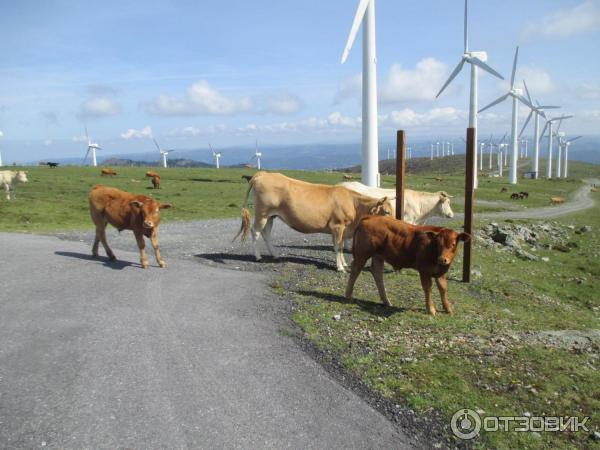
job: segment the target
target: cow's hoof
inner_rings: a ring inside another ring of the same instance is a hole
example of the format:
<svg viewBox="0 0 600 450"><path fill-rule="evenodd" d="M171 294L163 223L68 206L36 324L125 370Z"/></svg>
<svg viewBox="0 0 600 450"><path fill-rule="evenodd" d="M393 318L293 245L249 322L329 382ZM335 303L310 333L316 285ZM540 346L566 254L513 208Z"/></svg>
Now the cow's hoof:
<svg viewBox="0 0 600 450"><path fill-rule="evenodd" d="M96 253L92 253L92 257L96 259L100 258L98 257L100 256Z"/></svg>
<svg viewBox="0 0 600 450"><path fill-rule="evenodd" d="M116 261L117 259L114 255L110 255L109 258L110 261Z"/></svg>
<svg viewBox="0 0 600 450"><path fill-rule="evenodd" d="M346 273L346 271L344 267L342 266L343 267L339 267L338 266L337 271L341 273Z"/></svg>
<svg viewBox="0 0 600 450"><path fill-rule="evenodd" d="M430 315L435 316L437 312L435 309L431 309L429 310L428 311L428 312Z"/></svg>
<svg viewBox="0 0 600 450"><path fill-rule="evenodd" d="M159 264L160 268L166 268L167 266L165 262L163 261L159 261Z"/></svg>
<svg viewBox="0 0 600 450"><path fill-rule="evenodd" d="M147 269L149 266L148 262L142 262L141 265L142 263L142 267L143 269Z"/></svg>

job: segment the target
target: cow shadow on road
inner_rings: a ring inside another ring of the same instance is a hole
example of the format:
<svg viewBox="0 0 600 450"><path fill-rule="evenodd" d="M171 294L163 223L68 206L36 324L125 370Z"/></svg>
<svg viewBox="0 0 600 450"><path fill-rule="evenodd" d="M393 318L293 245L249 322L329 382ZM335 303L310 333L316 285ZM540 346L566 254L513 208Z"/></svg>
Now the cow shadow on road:
<svg viewBox="0 0 600 450"><path fill-rule="evenodd" d="M262 260L257 262L253 254L242 254L222 253L208 253L196 254L195 257L223 265L229 266L235 263L251 263L258 266L265 264L270 264L275 265L283 263L292 263L304 265L311 265L319 269L326 269L335 271L336 267L334 263L327 260L303 256L291 255L283 255L278 258L274 258L269 255L263 255Z"/></svg>
<svg viewBox="0 0 600 450"><path fill-rule="evenodd" d="M398 307L394 306L387 306L381 303L375 303L370 301L360 300L355 298L349 301L344 296L335 294L316 291L304 290L299 290L294 293L305 296L318 298L330 302L345 304L355 304L365 311L377 316L385 317L389 317L395 314L410 311L411 308Z"/></svg>
<svg viewBox="0 0 600 450"><path fill-rule="evenodd" d="M82 253L75 252L61 251L56 251L55 253L56 255L84 260L100 263L105 266L114 270L121 270L127 267L141 267L141 264L120 260L112 261L105 257L96 258L91 255Z"/></svg>

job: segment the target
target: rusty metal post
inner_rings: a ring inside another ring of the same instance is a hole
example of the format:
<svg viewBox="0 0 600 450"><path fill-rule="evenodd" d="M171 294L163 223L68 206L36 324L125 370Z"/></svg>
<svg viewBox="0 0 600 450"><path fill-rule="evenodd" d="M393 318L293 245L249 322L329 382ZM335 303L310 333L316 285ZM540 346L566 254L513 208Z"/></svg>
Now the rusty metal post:
<svg viewBox="0 0 600 450"><path fill-rule="evenodd" d="M396 219L402 220L404 211L404 202L403 202L405 187L405 173L406 163L405 158L406 154L405 147L406 141L405 130L398 130L397 133L396 162Z"/></svg>
<svg viewBox="0 0 600 450"><path fill-rule="evenodd" d="M475 128L467 128L466 151L465 189L464 200L464 232L472 236L474 193L474 157L476 149L475 134ZM470 282L471 266L471 261L472 239L464 243L463 274L463 282Z"/></svg>

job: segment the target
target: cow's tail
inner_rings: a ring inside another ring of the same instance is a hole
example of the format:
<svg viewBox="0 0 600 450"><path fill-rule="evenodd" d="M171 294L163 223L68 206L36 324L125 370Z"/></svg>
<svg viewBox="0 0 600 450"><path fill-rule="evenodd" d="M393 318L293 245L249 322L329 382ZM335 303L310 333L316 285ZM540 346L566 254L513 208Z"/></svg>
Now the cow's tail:
<svg viewBox="0 0 600 450"><path fill-rule="evenodd" d="M233 243L241 234L241 240L242 242L246 241L250 228L251 217L250 212L247 207L250 192L253 188L253 179L250 179L248 183L249 183L245 196L241 211L241 218L242 220L239 232L236 235L232 240Z"/></svg>

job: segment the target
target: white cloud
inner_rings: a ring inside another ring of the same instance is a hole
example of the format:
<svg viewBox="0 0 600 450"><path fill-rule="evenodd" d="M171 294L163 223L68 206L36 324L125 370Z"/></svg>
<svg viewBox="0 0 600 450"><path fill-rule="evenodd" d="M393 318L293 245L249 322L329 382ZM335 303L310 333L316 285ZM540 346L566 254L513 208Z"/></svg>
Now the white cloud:
<svg viewBox="0 0 600 450"><path fill-rule="evenodd" d="M518 68L515 79L515 87L524 90L522 80L524 79L526 83L533 100L537 100L539 96L556 92L559 88L548 72L538 67L532 66L523 66L525 67ZM510 77L499 83L499 87L503 92L507 92L509 89ZM526 96L525 92L522 93Z"/></svg>
<svg viewBox="0 0 600 450"><path fill-rule="evenodd" d="M468 117L468 112L451 107L444 107L442 108L434 108L422 113L417 112L410 108L406 108L399 111L392 111L387 114L381 115L379 119L382 125L395 128L403 128L425 126L458 125L467 121Z"/></svg>
<svg viewBox="0 0 600 450"><path fill-rule="evenodd" d="M147 138L152 136L152 130L150 126L146 125L143 129L139 130L134 129L130 128L125 132L120 134L121 138L126 140L135 139Z"/></svg>
<svg viewBox="0 0 600 450"><path fill-rule="evenodd" d="M79 117L105 117L117 115L121 110L120 105L110 98L106 97L94 97L83 102L80 107Z"/></svg>
<svg viewBox="0 0 600 450"><path fill-rule="evenodd" d="M181 137L208 136L226 133L227 127L223 124L218 125L212 125L205 127L201 127L189 126L175 129L168 133L168 136L180 138Z"/></svg>
<svg viewBox="0 0 600 450"><path fill-rule="evenodd" d="M434 58L430 57L418 62L414 70L402 68L399 64L392 65L386 78L379 90L379 101L383 104L389 104L405 102L409 101L414 102L431 101L435 100L435 96L445 81L447 74L447 65Z"/></svg>
<svg viewBox="0 0 600 450"><path fill-rule="evenodd" d="M73 142L86 142L87 144L88 139L85 135L82 135L78 136L73 136L72 139Z"/></svg>
<svg viewBox="0 0 600 450"><path fill-rule="evenodd" d="M300 111L303 107L302 102L295 96L291 94L287 93L282 93L269 97L266 101L266 107L267 111L275 114L288 115L294 114Z"/></svg>
<svg viewBox="0 0 600 450"><path fill-rule="evenodd" d="M414 69L405 69L399 64L392 64L385 78L378 87L378 102L383 105L396 104L404 102L423 102L435 100L435 96L443 84L448 74L448 69L446 64L432 57L428 57L418 62ZM339 86L334 98L334 104L338 104L349 98L360 98L362 91L362 76L359 74L342 82Z"/></svg>
<svg viewBox="0 0 600 450"><path fill-rule="evenodd" d="M3 131L0 131L0 137L4 137L4 135Z"/></svg>
<svg viewBox="0 0 600 450"><path fill-rule="evenodd" d="M596 30L600 28L600 7L597 1L588 0L570 9L561 9L545 16L539 21L528 24L525 28L523 33L527 36L540 35L548 37L568 37L583 32Z"/></svg>
<svg viewBox="0 0 600 450"><path fill-rule="evenodd" d="M43 141L43 144L46 146L48 146L52 145L53 141L51 139L47 139Z"/></svg>
<svg viewBox="0 0 600 450"><path fill-rule="evenodd" d="M176 116L215 115L232 115L253 109L253 101L248 97L237 99L228 98L210 86L208 82L204 80L200 80L191 86L183 97L178 97L166 95L160 95L151 103L146 108L149 113L157 115Z"/></svg>

